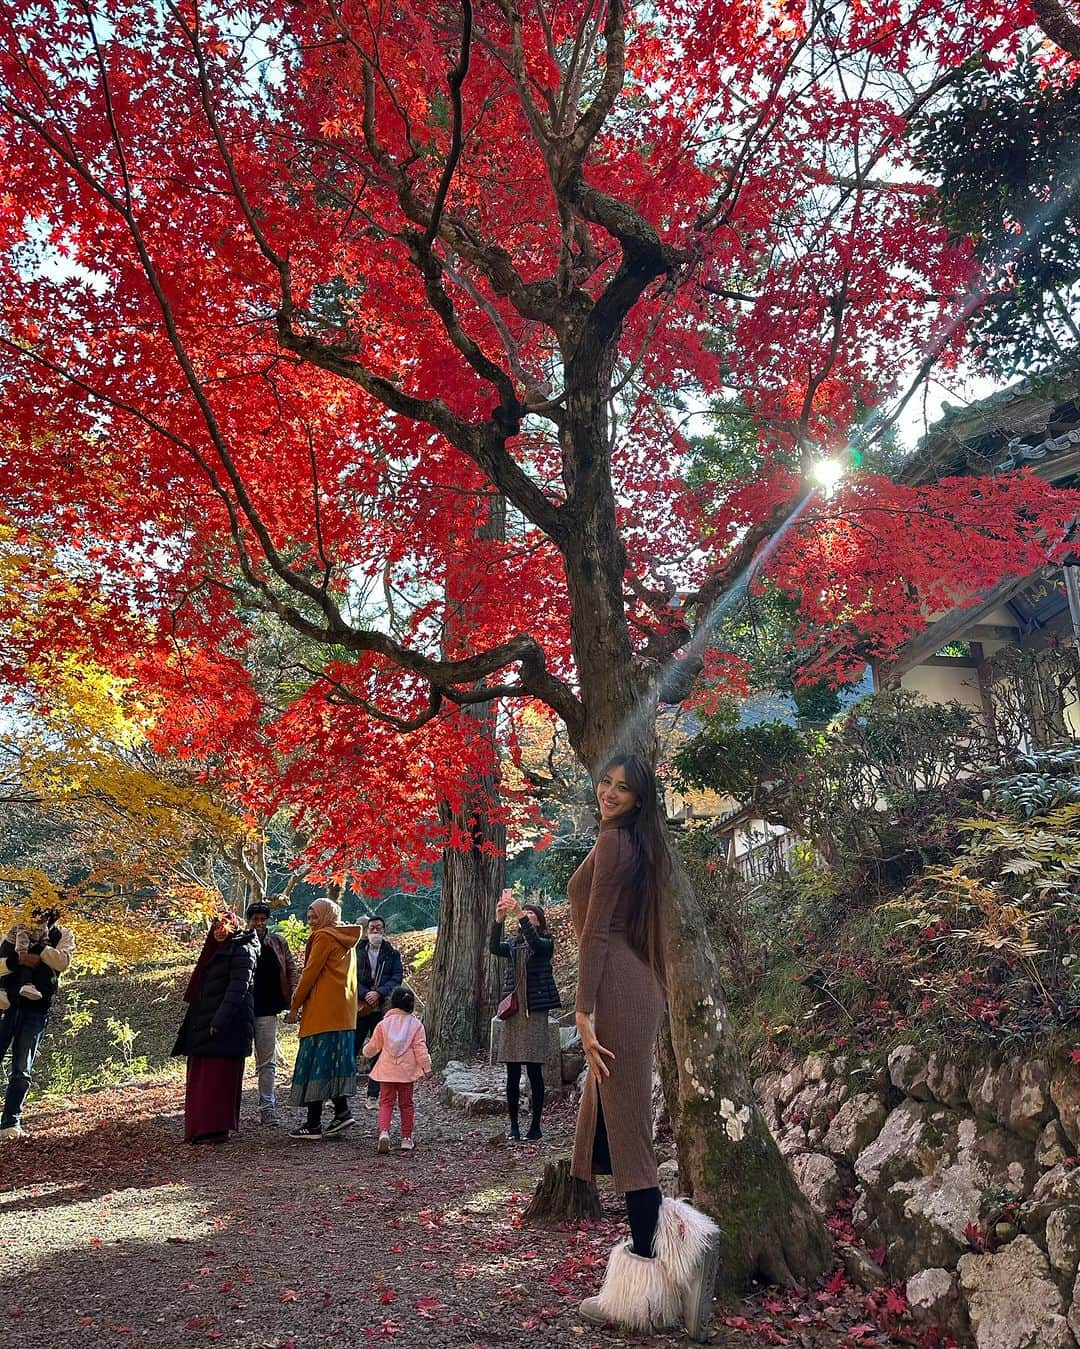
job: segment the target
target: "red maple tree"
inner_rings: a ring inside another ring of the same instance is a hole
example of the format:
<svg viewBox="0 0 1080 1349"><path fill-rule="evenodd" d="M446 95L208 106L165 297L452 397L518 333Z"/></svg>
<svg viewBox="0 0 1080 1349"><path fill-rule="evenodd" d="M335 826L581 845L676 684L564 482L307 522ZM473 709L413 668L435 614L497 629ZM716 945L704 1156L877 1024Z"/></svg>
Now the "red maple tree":
<svg viewBox="0 0 1080 1349"><path fill-rule="evenodd" d="M491 766L490 706L535 702L560 718L581 761L592 769L616 745L653 753L656 703L684 698L716 653L713 616L752 566L800 599L808 642L833 629L832 670L891 650L936 607L1047 560L1078 503L1030 476L909 489L857 472L826 502L811 492L807 470L873 409L868 437L881 434L930 368L956 361L979 283L969 253L921 215L925 186L907 175L905 129L973 59L1008 60L1032 19L1016 0L667 3L661 6L531 0L376 5L367 0L84 1L44 10L32 0L0 0L0 107L5 161L0 213L0 344L8 424L0 457L0 493L9 524L65 545L76 602L52 606L49 631L26 639L87 646L159 693L161 737L175 747L288 765L284 790L324 823L311 844L329 868L365 859L372 885L451 841L479 854L499 850L474 804ZM696 1195L729 1215L725 1276L735 1285L756 1267L780 1279L820 1268L824 1244L754 1109L690 888L677 876L667 933L680 1164ZM744 474L690 481L684 412L722 394L757 427L757 448ZM267 614L302 642L302 691L285 706L259 706L243 654ZM273 772L247 771L247 791L283 791Z"/></svg>

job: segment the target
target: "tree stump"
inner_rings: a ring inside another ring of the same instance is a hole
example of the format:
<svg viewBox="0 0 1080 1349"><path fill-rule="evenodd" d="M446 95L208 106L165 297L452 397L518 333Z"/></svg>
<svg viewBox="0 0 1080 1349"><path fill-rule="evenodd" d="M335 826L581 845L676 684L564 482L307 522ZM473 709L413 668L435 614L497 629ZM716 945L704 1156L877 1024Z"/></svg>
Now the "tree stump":
<svg viewBox="0 0 1080 1349"><path fill-rule="evenodd" d="M603 1215L595 1182L579 1180L571 1175L569 1155L565 1155L546 1165L530 1203L522 1215L525 1222L554 1223L565 1221L597 1221Z"/></svg>

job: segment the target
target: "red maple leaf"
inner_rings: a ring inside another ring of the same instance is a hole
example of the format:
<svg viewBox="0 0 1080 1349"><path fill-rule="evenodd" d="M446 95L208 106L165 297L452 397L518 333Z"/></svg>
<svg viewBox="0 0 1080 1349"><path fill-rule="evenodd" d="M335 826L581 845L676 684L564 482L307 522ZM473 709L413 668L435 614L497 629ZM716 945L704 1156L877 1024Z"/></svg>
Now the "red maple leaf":
<svg viewBox="0 0 1080 1349"><path fill-rule="evenodd" d="M885 1294L885 1307L888 1312L897 1315L905 1315L909 1309L904 1292L897 1288L888 1288Z"/></svg>

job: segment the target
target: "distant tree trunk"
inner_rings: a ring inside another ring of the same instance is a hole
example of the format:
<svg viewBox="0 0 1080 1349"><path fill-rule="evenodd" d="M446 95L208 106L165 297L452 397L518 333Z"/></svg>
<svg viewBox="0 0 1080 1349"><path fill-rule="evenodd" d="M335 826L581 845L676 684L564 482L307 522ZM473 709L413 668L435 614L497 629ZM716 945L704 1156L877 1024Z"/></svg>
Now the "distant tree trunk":
<svg viewBox="0 0 1080 1349"><path fill-rule="evenodd" d="M460 811L454 814L445 803L440 809L442 823L472 835L473 847L467 852L454 848L444 849L442 861L442 888L429 1003L425 1017L433 1061L439 1067L451 1059L471 1059L486 1048L489 1023L496 1004L498 968L487 947L496 899L505 882L505 825L491 822L490 802L497 798L498 784L494 774L473 781ZM495 711L490 703L463 708L460 714L473 717L493 750L495 745Z"/></svg>
<svg viewBox="0 0 1080 1349"><path fill-rule="evenodd" d="M452 1059L470 1060L486 1050L490 1020L497 1004L498 967L487 948L497 898L505 883L506 825L491 818L499 801L495 705L488 702L462 706L458 714L475 722L475 736L485 742L493 769L469 781L460 809L455 812L445 802L439 807L442 826L472 838L471 849L445 848L442 857L442 885L429 1005L425 1016L433 1063L439 1068ZM504 540L506 525L505 500L500 494L489 495L486 516L476 535L482 540ZM468 635L469 610L467 594L461 602L448 595L447 632L457 629Z"/></svg>

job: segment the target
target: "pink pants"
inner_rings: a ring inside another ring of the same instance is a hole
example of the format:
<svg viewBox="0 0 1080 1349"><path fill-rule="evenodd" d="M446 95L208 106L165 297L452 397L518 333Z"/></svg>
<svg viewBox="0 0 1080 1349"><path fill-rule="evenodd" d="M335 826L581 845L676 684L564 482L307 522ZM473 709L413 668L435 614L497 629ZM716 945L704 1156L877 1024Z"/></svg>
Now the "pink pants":
<svg viewBox="0 0 1080 1349"><path fill-rule="evenodd" d="M379 1105L379 1133L389 1133L395 1102L399 1106L402 1138L411 1138L413 1134L415 1116L413 1094L413 1084L409 1082L381 1082L380 1086Z"/></svg>

